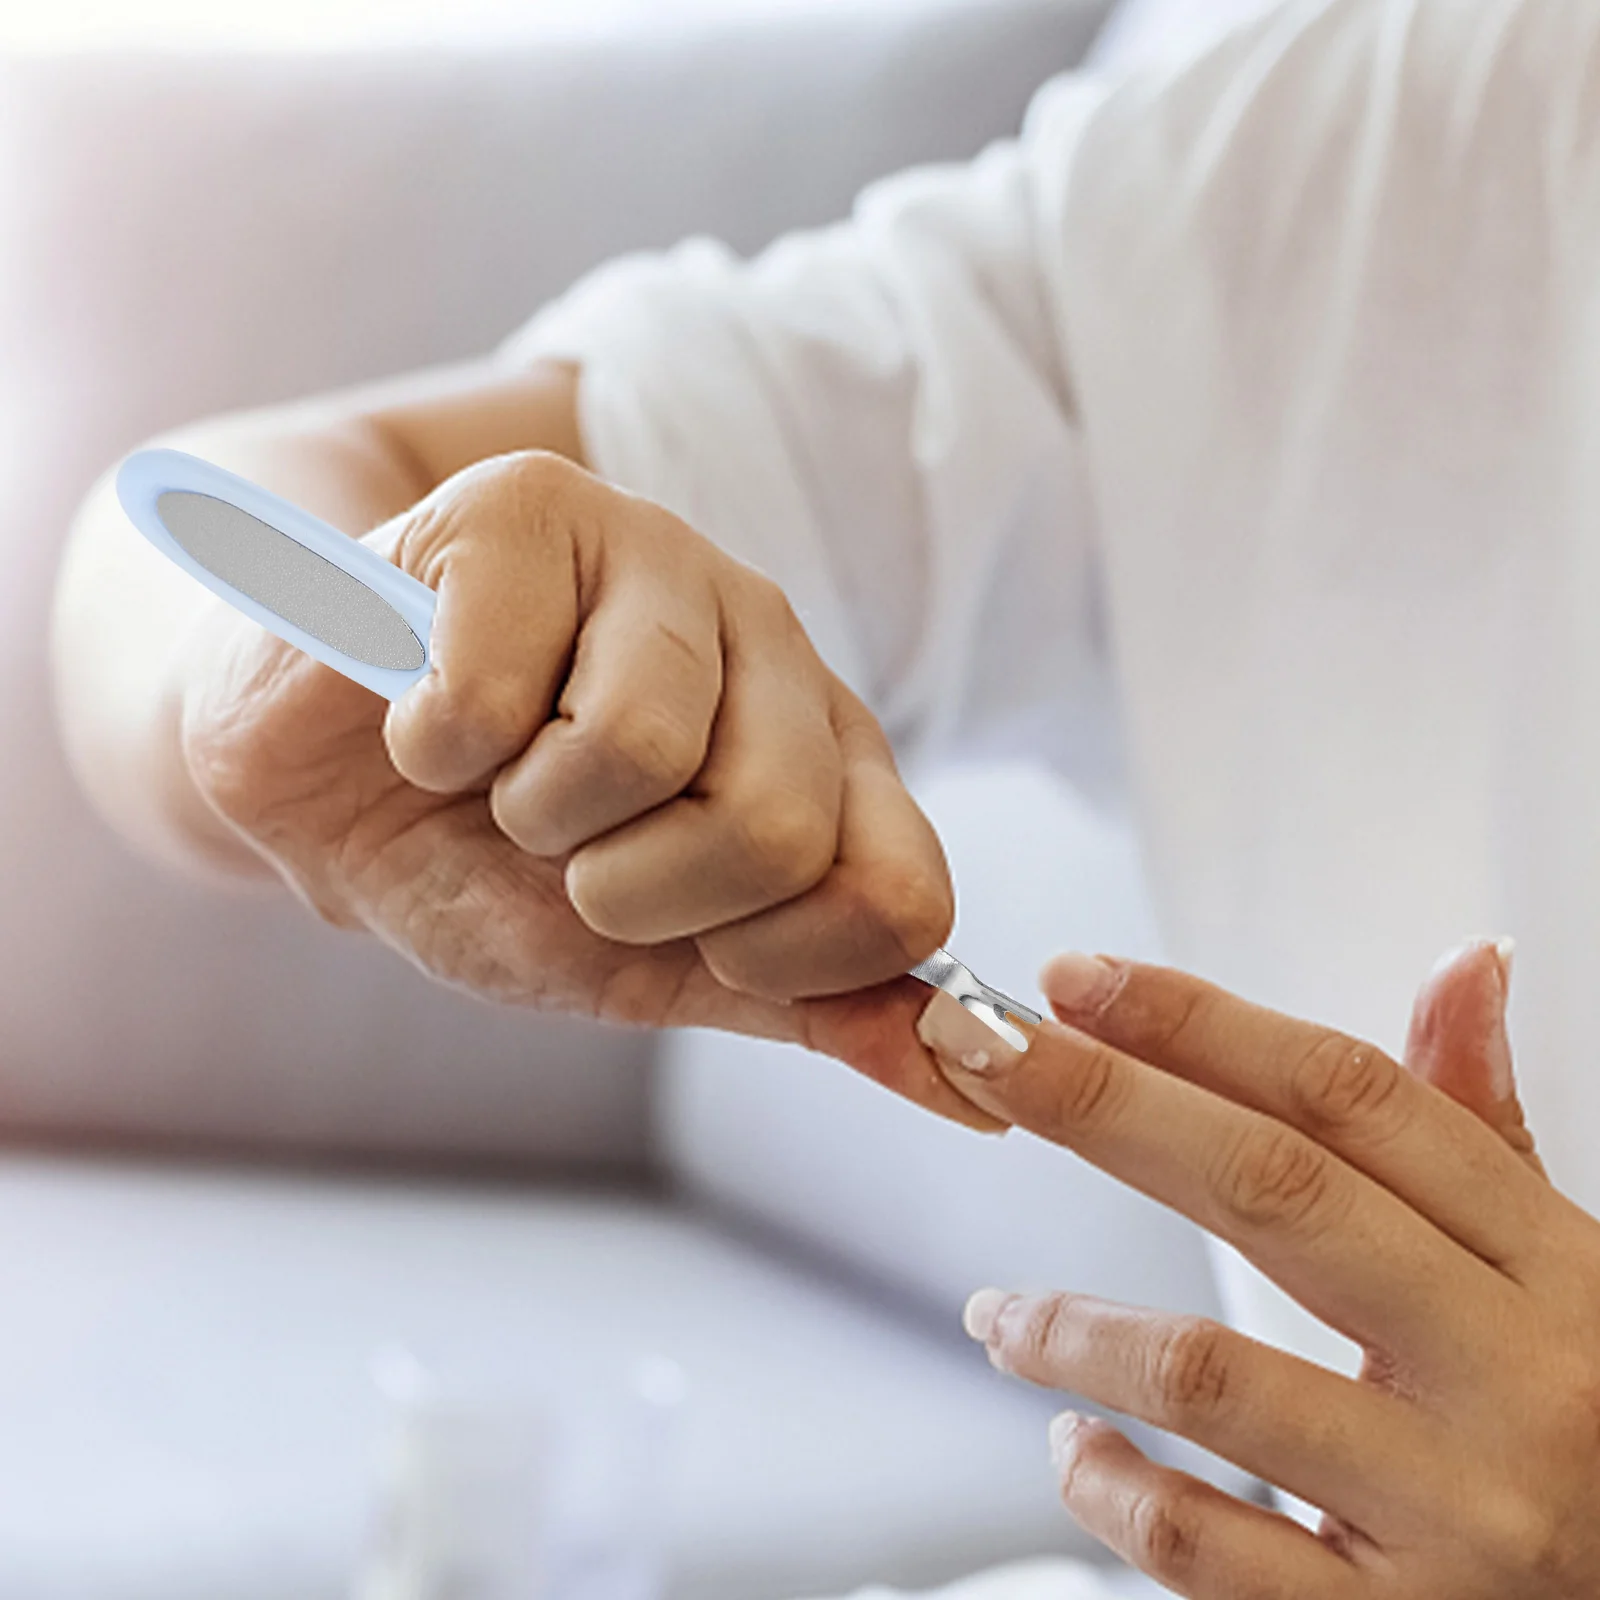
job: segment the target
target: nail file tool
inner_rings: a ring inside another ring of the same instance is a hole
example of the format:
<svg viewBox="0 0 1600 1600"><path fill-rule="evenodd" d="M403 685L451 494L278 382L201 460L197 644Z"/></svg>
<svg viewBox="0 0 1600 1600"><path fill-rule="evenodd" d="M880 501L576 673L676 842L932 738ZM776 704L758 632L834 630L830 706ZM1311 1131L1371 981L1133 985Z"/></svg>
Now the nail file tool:
<svg viewBox="0 0 1600 1600"><path fill-rule="evenodd" d="M136 527L162 552L211 591L280 638L392 702L430 671L429 652L435 597L433 591L366 546L291 503L202 459L172 449L147 449L127 457L115 478L119 501ZM1027 1049L1027 1037L1015 1024L1038 1025L1039 1014L978 980L964 965L942 949L910 970L911 975L948 995L1017 1050Z"/></svg>

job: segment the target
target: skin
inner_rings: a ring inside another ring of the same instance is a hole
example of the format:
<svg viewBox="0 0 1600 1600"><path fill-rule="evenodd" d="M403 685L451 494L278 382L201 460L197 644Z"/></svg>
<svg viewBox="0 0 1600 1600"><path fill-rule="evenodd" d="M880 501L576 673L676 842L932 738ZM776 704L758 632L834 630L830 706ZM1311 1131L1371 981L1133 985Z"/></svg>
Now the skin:
<svg viewBox="0 0 1600 1600"><path fill-rule="evenodd" d="M102 482L77 518L58 594L54 654L63 737L87 791L131 844L189 871L236 884L283 883L329 923L377 936L434 978L491 999L648 1026L706 1025L799 1042L837 1057L930 1109L989 1132L1002 1127L950 1087L913 1029L927 990L902 974L944 942L954 914L950 879L937 837L901 782L886 738L864 705L822 664L780 590L662 509L602 482L583 467L572 370L509 371L486 363L196 426L161 441L206 457L292 499L363 540L438 592L432 673L392 707L243 619L144 545Z"/></svg>
<svg viewBox="0 0 1600 1600"><path fill-rule="evenodd" d="M1443 962L1419 994L1404 1067L1366 1043L1262 1009L1179 972L1101 958L1101 988L1085 993L1090 957L1061 958L1043 979L1059 1021L1043 1024L1028 1051L963 1084L988 1108L1077 1153L1226 1238L1303 1304L1367 1351L1359 1379L1340 1377L1208 1321L1063 1294L1026 1296L985 1289L968 1304L967 1327L999 1368L1190 1438L1326 1512L1317 1533L1148 1460L1111 1423L1066 1412L1052 1428L1052 1449L1067 1510L1093 1535L1176 1593L1202 1600L1394 1598L1398 1600L1574 1600L1600 1593L1600 1225L1561 1196L1542 1172L1516 1100L1503 1017L1509 968L1493 945L1477 944Z"/></svg>

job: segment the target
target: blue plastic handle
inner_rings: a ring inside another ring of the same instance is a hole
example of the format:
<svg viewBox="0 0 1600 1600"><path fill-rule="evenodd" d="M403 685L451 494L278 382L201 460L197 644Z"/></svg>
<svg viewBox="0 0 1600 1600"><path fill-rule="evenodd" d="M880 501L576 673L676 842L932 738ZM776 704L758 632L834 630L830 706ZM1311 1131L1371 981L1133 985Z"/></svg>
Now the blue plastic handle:
<svg viewBox="0 0 1600 1600"><path fill-rule="evenodd" d="M431 670L430 639L436 601L434 592L364 545L288 501L210 463L180 451L162 448L138 451L124 460L116 476L116 492L124 509L139 531L169 558L207 588L278 637L389 700L396 700ZM159 497L170 490L202 494L233 505L321 557L375 593L399 614L423 645L422 666L404 670L375 666L357 659L315 637L225 581L194 558L171 536L158 511Z"/></svg>

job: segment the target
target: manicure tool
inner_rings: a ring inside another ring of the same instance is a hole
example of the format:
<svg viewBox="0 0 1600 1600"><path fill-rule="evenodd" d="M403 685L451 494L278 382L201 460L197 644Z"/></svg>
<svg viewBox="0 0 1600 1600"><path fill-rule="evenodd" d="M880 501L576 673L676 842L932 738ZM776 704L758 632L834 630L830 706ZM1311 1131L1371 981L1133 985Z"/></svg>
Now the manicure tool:
<svg viewBox="0 0 1600 1600"><path fill-rule="evenodd" d="M429 645L436 600L434 592L365 545L287 501L202 459L172 449L147 449L127 457L115 478L118 498L134 525L163 553L211 591L280 638L387 699L396 700L430 670ZM948 995L1017 1050L1026 1050L1028 1041L1015 1022L1038 1026L1040 1015L984 983L942 949L911 969L911 975Z"/></svg>

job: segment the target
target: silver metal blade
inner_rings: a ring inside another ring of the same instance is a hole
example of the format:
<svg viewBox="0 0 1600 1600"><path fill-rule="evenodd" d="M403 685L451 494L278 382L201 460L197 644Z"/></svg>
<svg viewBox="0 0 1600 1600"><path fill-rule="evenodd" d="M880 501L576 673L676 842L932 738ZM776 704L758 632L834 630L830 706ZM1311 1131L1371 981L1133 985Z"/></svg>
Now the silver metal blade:
<svg viewBox="0 0 1600 1600"><path fill-rule="evenodd" d="M1029 1040L1014 1023L1018 1021L1037 1027L1042 1021L1040 1014L978 979L970 970L947 951L939 950L910 970L910 975L952 996L972 1015L978 1018L1016 1050L1026 1051Z"/></svg>

